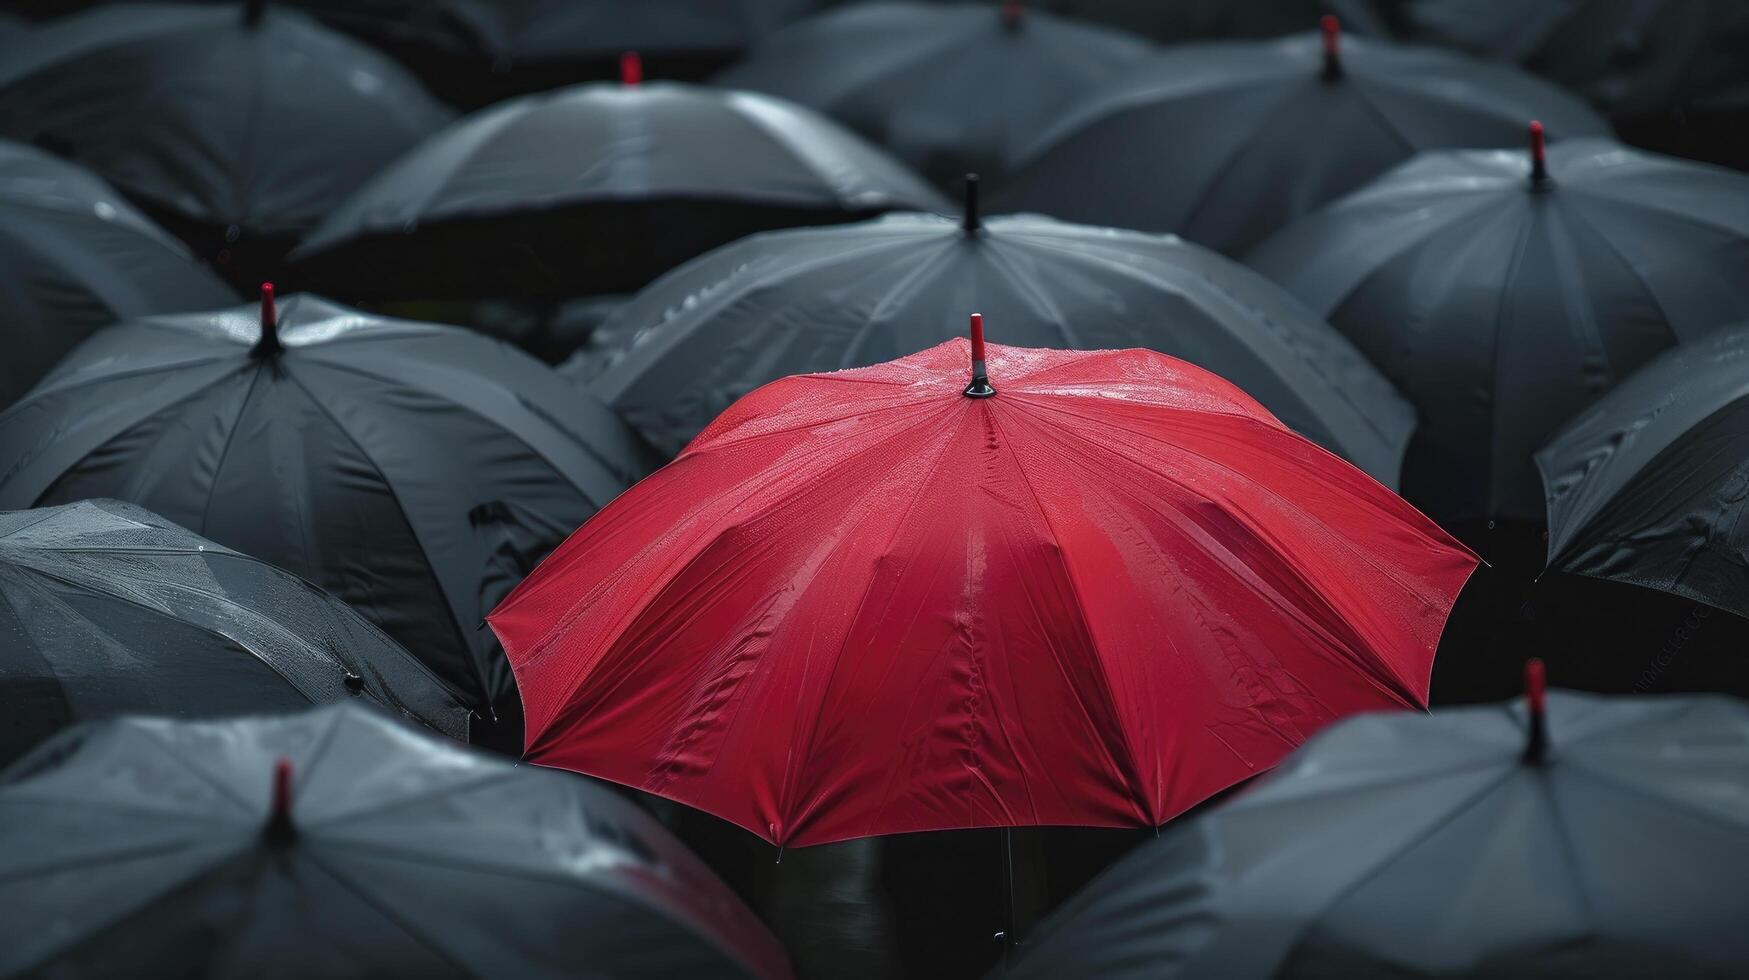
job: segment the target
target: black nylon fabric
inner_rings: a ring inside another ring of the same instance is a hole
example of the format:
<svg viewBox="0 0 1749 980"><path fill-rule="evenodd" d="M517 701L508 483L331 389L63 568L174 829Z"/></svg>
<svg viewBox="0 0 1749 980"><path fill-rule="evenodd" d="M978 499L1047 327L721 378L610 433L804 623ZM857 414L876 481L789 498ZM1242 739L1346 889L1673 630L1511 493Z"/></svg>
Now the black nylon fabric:
<svg viewBox="0 0 1749 980"><path fill-rule="evenodd" d="M568 774L518 766L410 729L373 710L337 705L294 715L198 723L136 717L74 730L0 775L0 967L6 976L480 977L484 976L785 977L782 953L728 889L653 820L603 786ZM274 772L281 759L291 766L286 829L271 833Z"/></svg>
<svg viewBox="0 0 1749 980"><path fill-rule="evenodd" d="M0 408L11 404L39 380L63 355L96 329L118 320L157 313L210 308L236 300L228 288L191 256L184 246L158 228L100 179L81 168L23 144L0 140L0 334L6 353L0 360Z"/></svg>
<svg viewBox="0 0 1749 980"><path fill-rule="evenodd" d="M1546 488L1549 518L1549 567L1660 590L1749 617L1749 424L1749 327L1738 325L1661 354L1555 434L1535 457Z"/></svg>
<svg viewBox="0 0 1749 980"><path fill-rule="evenodd" d="M868 137L941 186L953 186L970 170L998 183L1022 147L1082 99L1134 69L1155 48L1137 37L1029 10L1010 20L992 5L949 5L898 1L856 4L810 17L776 33L750 51L745 60L714 78L717 85L768 93L822 111Z"/></svg>
<svg viewBox="0 0 1749 980"><path fill-rule="evenodd" d="M598 340L564 367L667 453L676 453L723 409L751 389L783 376L874 364L966 334L968 313L982 312L990 339L1015 346L1084 349L1145 347L1184 358L1239 384L1289 424L1392 485L1414 420L1409 408L1363 357L1323 322L1268 281L1232 261L1174 238L1072 225L1037 216L997 217L968 235L957 221L927 215L894 215L865 224L771 233L747 239L692 262L652 285L597 330Z"/></svg>
<svg viewBox="0 0 1749 980"><path fill-rule="evenodd" d="M256 308L130 322L93 336L31 395L0 417L0 506L32 506L100 495L127 499L308 579L350 603L482 707L514 701L515 683L490 632L476 628L488 610L551 548L653 464L648 449L613 415L519 350L457 328L373 317L300 295L280 302L281 355L263 360L250 354L259 332Z"/></svg>
<svg viewBox="0 0 1749 980"><path fill-rule="evenodd" d="M300 280L351 299L479 298L511 294L548 297L633 291L692 256L759 230L864 219L893 209L946 210L946 203L926 182L846 129L806 109L764 96L670 83L584 85L512 100L473 114L439 133L396 162L335 210L293 255Z"/></svg>
<svg viewBox="0 0 1749 980"><path fill-rule="evenodd" d="M368 178L452 116L390 59L293 11L268 3L259 23L247 23L240 5L128 3L100 7L41 27L0 48L0 135L41 145L91 168L144 206L183 229L210 259L229 259L219 252L247 248L258 239L284 249Z"/></svg>
<svg viewBox="0 0 1749 980"><path fill-rule="evenodd" d="M1409 0L1401 6L1405 30L1418 39L1457 47L1485 56L1516 62L1580 93L1608 113L1630 116L1687 109L1749 108L1749 65L1742 56L1749 39L1749 5L1731 0L1531 0L1500 4L1491 0Z"/></svg>
<svg viewBox="0 0 1749 980"><path fill-rule="evenodd" d="M1128 77L1089 99L1020 153L1022 160L993 202L999 210L1038 210L1070 220L1175 233L1228 254L1238 254L1294 219L1359 187L1420 151L1443 148L1520 146L1528 120L1541 119L1557 137L1609 136L1608 124L1580 100L1518 69L1430 47L1410 47L1346 37L1341 40L1341 77L1325 79L1320 37L1314 32L1271 41L1196 44L1167 49Z"/></svg>
<svg viewBox="0 0 1749 980"><path fill-rule="evenodd" d="M367 698L448 735L465 739L468 729L464 702L418 661L343 603L284 571L195 535L142 508L111 499L0 514L0 703L0 762L8 762L73 723L132 713L153 713L189 718L301 708L313 703Z"/></svg>
<svg viewBox="0 0 1749 980"><path fill-rule="evenodd" d="M1548 186L1533 188L1525 152L1462 152L1425 155L1265 242L1247 260L1322 314L1380 366L1417 408L1422 422L1404 468L1403 494L1429 514L1447 522L1499 518L1541 523L1545 507L1531 456L1552 431L1657 352L1749 316L1749 177L1638 151L1605 141L1579 140L1550 147Z"/></svg>
<svg viewBox="0 0 1749 980"><path fill-rule="evenodd" d="M1727 977L1749 972L1749 935L1741 927L1746 910L1740 882L1749 869L1749 707L1727 697L1605 698L1555 692L1547 701L1549 755L1542 766L1524 763L1527 719L1523 702L1439 712L1361 715L1324 730L1255 787L1132 852L1046 921L1008 977L1166 978L1183 977Z"/></svg>

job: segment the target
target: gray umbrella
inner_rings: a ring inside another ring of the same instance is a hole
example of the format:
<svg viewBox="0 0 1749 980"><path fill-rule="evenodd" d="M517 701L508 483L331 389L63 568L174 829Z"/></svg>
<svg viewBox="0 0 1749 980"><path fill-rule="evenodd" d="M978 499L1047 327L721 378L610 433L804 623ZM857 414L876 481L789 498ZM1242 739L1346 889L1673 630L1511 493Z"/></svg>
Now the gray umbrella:
<svg viewBox="0 0 1749 980"><path fill-rule="evenodd" d="M0 135L41 144L100 173L242 282L260 282L297 238L371 175L450 119L450 114L390 59L291 10L254 0L235 4L128 3L97 8L41 27L0 48Z"/></svg>
<svg viewBox="0 0 1749 980"><path fill-rule="evenodd" d="M1541 178L1530 154L1519 151L1428 153L1267 241L1248 260L1326 317L1380 366L1416 406L1422 421L1404 467L1403 494L1442 522L1507 519L1540 524L1545 507L1531 456L1553 430L1659 351L1749 316L1749 177L1591 139L1554 143Z"/></svg>
<svg viewBox="0 0 1749 980"><path fill-rule="evenodd" d="M1611 699L1555 693L1547 699L1547 724L1524 702L1435 713L1363 715L1332 727L1309 742L1259 787L1143 846L1094 882L1045 924L1011 978L1162 978L1643 977L1726 977L1749 972L1749 902L1742 888L1749 862L1749 707L1725 697Z"/></svg>
<svg viewBox="0 0 1749 980"><path fill-rule="evenodd" d="M1663 353L1569 423L1535 456L1547 490L1549 521L1548 555L1550 568L1658 589L1749 617L1749 388L1749 326L1736 326Z"/></svg>
<svg viewBox="0 0 1749 980"><path fill-rule="evenodd" d="M779 232L745 239L689 264L649 287L603 326L606 344L627 343L625 349L585 352L566 369L574 376L597 375L591 388L664 451L677 451L736 398L782 376L875 364L960 336L967 312L988 314L1002 343L1018 346L1084 349L1144 347L1183 358L1237 383L1287 423L1393 485L1414 416L1388 383L1338 334L1271 283L1235 262L1175 238L1069 224L1034 215L999 217L972 226L937 216L907 214L857 225Z"/></svg>
<svg viewBox="0 0 1749 980"><path fill-rule="evenodd" d="M77 722L136 711L198 717L294 708L357 697L374 700L459 739L467 735L467 707L424 666L344 603L287 572L204 539L144 509L111 499L0 513L0 726L0 765Z"/></svg>
<svg viewBox="0 0 1749 980"><path fill-rule="evenodd" d="M687 259L748 234L776 228L859 220L897 209L942 210L947 205L926 182L855 134L810 110L767 96L664 82L642 83L634 61L628 60L626 83L581 85L504 102L466 117L400 158L329 215L294 255L302 280L328 293L354 299L478 298L505 295L550 297L633 291Z"/></svg>
<svg viewBox="0 0 1749 980"><path fill-rule="evenodd" d="M1337 51L1331 36L1310 33L1264 42L1185 45L1170 49L1087 101L1030 145L995 203L1005 210L1038 210L1071 220L1176 233L1225 253L1238 254L1294 218L1351 191L1424 149L1516 145L1530 118L1541 118L1563 137L1609 134L1608 124L1578 99L1523 71L1438 49L1343 38Z"/></svg>
<svg viewBox="0 0 1749 980"><path fill-rule="evenodd" d="M344 599L481 705L515 706L515 684L489 631L477 629L487 611L556 544L651 466L649 450L611 413L518 349L459 328L371 316L310 296L293 296L272 316L250 308L133 320L93 335L28 397L0 415L0 507L25 507L102 496L131 500L225 544L297 573Z"/></svg>
<svg viewBox="0 0 1749 980"><path fill-rule="evenodd" d="M80 167L25 145L0 140L0 332L7 355L0 359L0 409L18 399L65 354L96 329L117 320L157 313L209 308L235 301L236 296L177 241L154 225L102 180Z"/></svg>
<svg viewBox="0 0 1749 980"><path fill-rule="evenodd" d="M639 809L602 786L565 774L511 764L417 732L371 710L341 705L297 715L190 724L138 717L76 729L0 774L0 973L7 976L368 977L786 977L786 957L762 926L709 870Z"/></svg>
<svg viewBox="0 0 1749 980"><path fill-rule="evenodd" d="M1123 77L1155 49L1140 37L1012 6L930 4L905 0L851 5L802 20L761 42L742 62L716 78L716 84L768 93L817 109L853 127L941 185L952 186L969 169L998 181L1017 152L1080 100Z"/></svg>

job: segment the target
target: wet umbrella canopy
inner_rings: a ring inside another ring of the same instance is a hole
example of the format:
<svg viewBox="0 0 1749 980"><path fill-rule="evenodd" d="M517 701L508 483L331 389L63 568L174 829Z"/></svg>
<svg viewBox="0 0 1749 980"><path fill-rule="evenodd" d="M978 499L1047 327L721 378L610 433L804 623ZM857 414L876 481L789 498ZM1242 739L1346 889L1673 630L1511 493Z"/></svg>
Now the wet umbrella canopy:
<svg viewBox="0 0 1749 980"><path fill-rule="evenodd" d="M1678 107L1696 109L1749 106L1749 70L1742 55L1749 40L1749 7L1738 0L1522 0L1506 4L1491 0L1410 0L1402 5L1406 29L1418 38L1461 47L1474 53L1515 61L1575 90L1609 112L1628 116L1666 112Z"/></svg>
<svg viewBox="0 0 1749 980"><path fill-rule="evenodd" d="M1559 142L1550 148L1543 177L1526 151L1426 154L1275 237L1248 258L1253 266L1275 278L1355 341L1416 405L1422 421L1404 467L1403 493L1440 520L1543 520L1542 492L1530 456L1557 427L1658 351L1749 315L1749 177L1593 140Z"/></svg>
<svg viewBox="0 0 1749 980"><path fill-rule="evenodd" d="M1372 36L1384 36L1387 24L1374 8L1373 0L1038 0L1038 5L1068 16L1119 27L1171 44L1197 40L1253 38L1273 38L1305 29L1326 14L1339 15L1347 30Z"/></svg>
<svg viewBox="0 0 1749 980"><path fill-rule="evenodd" d="M101 180L81 168L27 146L0 140L0 347L0 409L18 399L65 354L96 329L120 319L172 311L211 308L235 301L235 296L175 240L144 217Z"/></svg>
<svg viewBox="0 0 1749 980"><path fill-rule="evenodd" d="M1334 726L1295 754L1263 784L1134 852L1063 907L1037 934L1029 952L1007 975L1014 978L1339 977L1725 977L1749 972L1742 882L1749 871L1749 708L1728 698L1607 699L1558 693L1547 696L1545 734L1522 702L1420 715L1368 715Z"/></svg>
<svg viewBox="0 0 1749 980"><path fill-rule="evenodd" d="M450 115L389 59L292 11L253 1L246 4L115 4L49 24L0 49L0 135L42 144L95 170L244 281L256 281L296 239L372 174L447 121Z"/></svg>
<svg viewBox="0 0 1749 980"><path fill-rule="evenodd" d="M668 454L676 452L740 395L785 375L865 366L939 343L964 332L964 309L983 309L1017 345L1084 349L1142 347L1178 356L1236 383L1290 425L1393 486L1414 419L1412 413L1386 381L1338 334L1267 280L1234 262L1174 238L1072 225L1036 216L999 217L983 223L973 214L970 223L923 215L895 215L865 224L772 233L744 240L693 262L649 287L599 331L631 344L627 350L585 352L567 370L575 377L598 374L591 389Z"/></svg>
<svg viewBox="0 0 1749 980"><path fill-rule="evenodd" d="M985 347L975 318L973 336L875 367L783 379L742 398L667 467L634 487L576 533L488 617L515 667L527 714L527 758L628 784L719 815L774 843L801 845L920 830L1047 825L1149 827L1268 767L1319 727L1352 711L1424 705L1432 656L1448 609L1476 559L1375 480L1282 426L1234 386L1187 363L1144 350L1081 352Z"/></svg>
<svg viewBox="0 0 1749 980"><path fill-rule="evenodd" d="M616 418L524 353L459 328L376 318L302 295L285 301L275 328L262 331L256 308L132 321L94 335L27 398L0 416L0 506L23 507L103 495L132 500L219 542L297 573L347 601L449 680L481 702L514 698L514 685L488 632L476 628L485 612L556 543L647 469L645 450Z"/></svg>
<svg viewBox="0 0 1749 980"><path fill-rule="evenodd" d="M0 775L0 973L93 976L418 977L544 976L785 978L790 974L781 948L731 892L655 822L611 791L575 777L510 764L410 729L373 711L345 705L289 716L191 724L131 718L73 731Z"/></svg>
<svg viewBox="0 0 1749 980"><path fill-rule="evenodd" d="M294 257L301 261L300 276L337 295L390 299L630 292L696 254L759 230L862 219L893 209L947 210L945 202L922 180L839 125L804 109L764 96L668 83L639 83L636 63L629 62L626 83L583 86L517 99L469 116L425 143L385 171L328 218Z"/></svg>
<svg viewBox="0 0 1749 980"><path fill-rule="evenodd" d="M300 708L312 703L368 698L458 738L467 736L466 707L425 667L341 602L286 572L203 539L141 508L109 499L34 510L0 512L0 704L0 765L9 762L44 739L78 722L137 712L199 717Z"/></svg>
<svg viewBox="0 0 1749 980"><path fill-rule="evenodd" d="M1749 520L1745 520L1745 482L1749 469L1749 327L1740 325L1670 350L1656 358L1558 432L1535 457L1547 490L1549 513L1549 565L1553 569L1620 581L1676 594L1749 617Z"/></svg>
<svg viewBox="0 0 1749 980"><path fill-rule="evenodd" d="M848 6L799 22L762 43L739 65L717 77L717 84L773 94L818 109L855 128L943 186L953 185L969 169L999 181L1017 152L1082 98L1124 76L1155 48L1128 34L1033 12L1020 5L947 5L916 2L878 2Z"/></svg>
<svg viewBox="0 0 1749 980"><path fill-rule="evenodd" d="M1085 103L1023 152L1024 161L997 199L1006 210L1038 210L1066 219L1172 232L1229 254L1238 254L1293 219L1360 186L1423 149L1520 145L1526 120L1540 117L1560 136L1608 135L1608 125L1581 102L1554 86L1516 69L1432 48L1403 47L1337 36L1327 30L1267 42L1191 45L1169 49L1140 70Z"/></svg>

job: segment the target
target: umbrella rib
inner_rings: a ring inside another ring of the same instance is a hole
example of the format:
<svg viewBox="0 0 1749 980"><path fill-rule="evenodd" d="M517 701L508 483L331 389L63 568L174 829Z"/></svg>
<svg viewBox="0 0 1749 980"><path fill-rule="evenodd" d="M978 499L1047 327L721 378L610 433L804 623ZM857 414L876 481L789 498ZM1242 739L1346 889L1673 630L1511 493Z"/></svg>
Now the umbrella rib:
<svg viewBox="0 0 1749 980"><path fill-rule="evenodd" d="M1738 835L1749 835L1749 824L1733 822L1727 817L1716 812L1696 807L1679 797L1664 796L1647 790L1643 786L1622 780L1602 770L1587 765L1581 760L1573 757L1557 758L1556 764L1622 791L1630 793L1645 800L1652 801L1701 820L1719 825Z"/></svg>
<svg viewBox="0 0 1749 980"><path fill-rule="evenodd" d="M184 618L119 589L103 588L35 565L22 566L34 574L78 590L109 598L150 612L156 615L223 640L237 647L270 670L301 696L314 703L317 699L242 639L223 632L216 627ZM262 622L272 624L304 649L313 651L317 649L302 637L258 611L224 598L225 607L243 612ZM221 598L210 593L198 593L215 598Z"/></svg>
<svg viewBox="0 0 1749 980"><path fill-rule="evenodd" d="M554 463L547 455L531 445L516 432L515 428L460 401L446 398L442 392L411 382L407 379L388 376L359 367L351 363L324 360L321 364L329 369L393 385L404 385L434 397L443 398L447 404L486 424L525 449L529 455L538 458L555 472L581 496L598 510L606 502L593 500L593 495L563 468ZM527 405L519 405L521 409L559 433L566 441L579 448L608 474L618 476L621 467L603 456L592 441L569 431L546 413Z"/></svg>
<svg viewBox="0 0 1749 980"><path fill-rule="evenodd" d="M313 848L300 849L300 856L325 873L349 892L362 901L384 919L456 969L459 974L466 976L475 975L473 970L423 930L415 927L413 923L395 912L351 878L341 873L333 866L318 856Z"/></svg>
<svg viewBox="0 0 1749 980"><path fill-rule="evenodd" d="M888 553L925 490L929 487L953 443L953 430L944 433L941 446L923 478L918 483L899 519L893 523L893 529L877 558ZM792 766L786 762L783 786L779 796L780 804L780 816L787 817L792 773L805 765L820 726L822 713L816 710L806 738L801 744L801 752L789 757L798 761ZM875 586L878 576L870 574L832 660L832 665L826 671L827 687L850 640L851 631ZM881 796L883 808L886 797L886 787L891 785L892 766ZM889 440L882 440L871 445L870 449L884 446Z"/></svg>
<svg viewBox="0 0 1749 980"><path fill-rule="evenodd" d="M997 412L988 414L992 424L1003 433L1002 445L1008 449L1022 484L1027 490L1050 535L1078 609L1086 610L1066 549L1026 471L1026 463L1013 448L1014 442L1008 435ZM1126 764L1126 782L1132 795L1132 803L1139 803L1140 815L1151 825L1159 825L1152 799L1138 799L1134 796L1144 788L1135 747L1129 743L1127 727L1119 723L1117 743ZM1082 623L1095 654L1094 660L1098 666L1097 675L1107 701L1115 713L1117 701L1103 658L1096 655L1100 647L1091 622L1083 614ZM1117 754L1101 739L1102 746L1115 762Z"/></svg>
<svg viewBox="0 0 1749 980"><path fill-rule="evenodd" d="M255 362L255 368L244 396L238 402L238 409L229 427L220 453L212 471L211 479L205 493L206 501L202 511L199 528L195 529L197 533L204 534L208 522L230 449L259 384L263 372L268 369L268 361L264 358Z"/></svg>
<svg viewBox="0 0 1749 980"><path fill-rule="evenodd" d="M483 671L484 666L475 652L462 623L457 617L456 601L450 595L446 583L437 574L438 563L434 562L417 527L403 504L394 484L382 470L376 460L322 401L292 373L287 372L285 378L295 385L341 435L350 443L381 481L410 532L414 543L445 599L445 604L459 647L468 653L467 659L476 676L482 699L491 700L492 692Z"/></svg>
<svg viewBox="0 0 1749 980"><path fill-rule="evenodd" d="M1420 684L1397 676L1384 659L1374 657L1363 674L1369 681L1401 698L1408 693L1406 700L1413 704L1423 704L1424 698L1413 693ZM1255 595L1269 602L1309 632L1338 649L1348 647L1319 624L1308 621L1302 612L1264 594L1247 581L1247 589ZM1394 571L1381 566L1368 555L1349 546L1345 551L1357 561L1364 563L1407 595L1426 605L1433 605L1429 597L1402 580ZM1148 471L1195 496L1202 497L1170 475L1103 443L1090 441L1085 444L1111 455L1120 460ZM1220 468L1266 492L1285 508L1304 514L1303 509L1293 502L1209 457L1179 445L1177 449ZM1402 690L1392 690L1386 685L1379 684L1372 668L1376 668L1402 686ZM1284 560L1283 566L1302 582L1310 583L1296 563ZM1323 601L1321 590L1309 588L1310 593L1319 597L1320 603L1337 620L1344 619ZM1034 402L1035 406L1048 410L1062 411L1047 405ZM1279 430L1252 419L1253 423L1275 432Z"/></svg>

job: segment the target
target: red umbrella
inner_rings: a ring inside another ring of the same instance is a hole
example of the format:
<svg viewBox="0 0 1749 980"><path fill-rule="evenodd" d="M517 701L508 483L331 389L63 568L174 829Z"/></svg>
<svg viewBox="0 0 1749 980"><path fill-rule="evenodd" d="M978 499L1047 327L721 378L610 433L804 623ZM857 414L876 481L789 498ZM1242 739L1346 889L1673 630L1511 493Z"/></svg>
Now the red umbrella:
<svg viewBox="0 0 1749 980"><path fill-rule="evenodd" d="M1034 825L1156 826L1213 794L1270 767L1324 724L1356 711L1424 706L1434 650L1448 611L1477 559L1430 521L1351 465L1286 428L1238 388L1186 362L1144 350L1073 352L990 346L987 379L977 317L973 336L874 367L782 379L744 397L701 434L676 461L624 494L578 531L489 616L513 664L526 708L527 758L636 787L717 814L781 846L925 830Z"/></svg>

